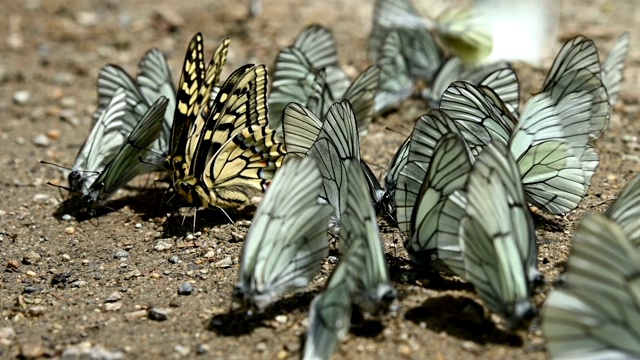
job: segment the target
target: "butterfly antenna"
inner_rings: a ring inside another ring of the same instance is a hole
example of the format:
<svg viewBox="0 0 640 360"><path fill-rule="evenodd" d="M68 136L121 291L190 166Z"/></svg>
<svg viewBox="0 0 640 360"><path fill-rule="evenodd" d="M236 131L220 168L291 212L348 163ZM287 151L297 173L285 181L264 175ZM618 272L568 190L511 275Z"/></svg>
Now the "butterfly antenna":
<svg viewBox="0 0 640 360"><path fill-rule="evenodd" d="M49 165L63 170L72 171L73 169L71 168L56 164L47 161L41 160L40 159L39 163Z"/></svg>
<svg viewBox="0 0 640 360"><path fill-rule="evenodd" d="M193 225L192 234L195 234L196 227L196 223L197 209L196 207L193 207L194 211L193 220Z"/></svg>
<svg viewBox="0 0 640 360"><path fill-rule="evenodd" d="M390 131L394 133L398 134L404 137L408 137L408 135L402 133L396 129L391 128L387 126L386 125L385 130ZM410 132L411 132L410 130L405 128L402 125L403 130Z"/></svg>
<svg viewBox="0 0 640 360"><path fill-rule="evenodd" d="M231 224L235 223L234 222L229 215L222 207L216 206L216 208L223 212L225 216L226 216L230 223Z"/></svg>

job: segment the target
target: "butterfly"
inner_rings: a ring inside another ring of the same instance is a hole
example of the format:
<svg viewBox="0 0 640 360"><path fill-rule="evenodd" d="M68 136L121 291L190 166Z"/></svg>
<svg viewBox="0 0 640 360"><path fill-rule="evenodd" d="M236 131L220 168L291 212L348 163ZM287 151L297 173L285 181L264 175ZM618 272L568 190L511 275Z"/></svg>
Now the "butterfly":
<svg viewBox="0 0 640 360"><path fill-rule="evenodd" d="M601 79L601 68L596 47L593 41L583 36L578 36L565 43L557 55L540 91L550 94L556 105L562 101L567 95L584 92L589 93L592 98L591 113L588 130L591 138L595 139L600 137L607 130L611 111L610 99L606 88Z"/></svg>
<svg viewBox="0 0 640 360"><path fill-rule="evenodd" d="M103 110L81 150L68 177L71 194L70 203L75 207L79 207L81 212L92 212L95 206L103 204L113 193L135 177L154 169L140 159L148 153L151 144L156 140L161 130L162 124L168 100L162 96L139 118L128 105L127 91L120 87L114 94L110 102ZM110 144L104 140L109 139L110 133L122 131L122 123L135 124L130 133L122 143ZM100 154L103 148L107 151L115 151L115 155L110 160Z"/></svg>
<svg viewBox="0 0 640 360"><path fill-rule="evenodd" d="M636 213L640 208L639 204L640 198L640 176L634 176L628 183L619 195L617 199L613 202L605 213L605 215L616 222L628 238L631 243L635 248L640 247L640 222Z"/></svg>
<svg viewBox="0 0 640 360"><path fill-rule="evenodd" d="M565 213L576 208L589 189L591 178L598 165L598 155L590 144L590 123L592 119L592 97L589 92L583 91L567 94L558 103L549 92L537 94L528 100L521 115L517 118L494 91L484 86L476 87L468 83L454 81L444 93L439 107L454 121L470 147L475 154L479 153L485 145L494 140L509 144L509 148L519 166L528 200L540 208L555 214Z"/></svg>
<svg viewBox="0 0 640 360"><path fill-rule="evenodd" d="M602 69L601 78L609 96L609 102L611 106L614 106L618 98L621 87L622 77L622 73L624 69L624 62L628 54L630 46L630 35L626 32L620 35L614 46L608 54L602 64Z"/></svg>
<svg viewBox="0 0 640 360"><path fill-rule="evenodd" d="M617 221L598 214L592 214L582 219L576 231L565 274L565 286L552 290L545 301L542 313L542 328L551 358L558 359L580 358L591 359L630 359L640 357L640 308L638 273L640 273L640 256L625 232L624 228Z"/></svg>
<svg viewBox="0 0 640 360"><path fill-rule="evenodd" d="M360 129L364 134L368 125L372 121L374 108L374 99L378 85L379 69L374 66L367 69L351 82L340 66L337 55L336 43L331 32L327 29L318 25L311 25L303 30L293 45L284 49L279 53L276 63L273 83L269 100L270 115L272 128L279 130L284 109L288 103L294 102L307 106L317 117L322 118L333 103L345 99L349 99L353 106Z"/></svg>
<svg viewBox="0 0 640 360"><path fill-rule="evenodd" d="M537 249L533 220L527 205L518 167L505 145L501 142L493 142L486 146L478 157L469 175L465 189L466 199L465 215L460 222L460 245L462 252L464 265L452 264L452 268L465 268L464 278L473 284L479 296L491 310L504 318L510 327L516 327L531 319L537 312L531 300L531 293L535 284L541 281L541 275L537 269Z"/></svg>
<svg viewBox="0 0 640 360"><path fill-rule="evenodd" d="M396 292L390 282L374 209L367 196L367 185L359 163L347 159L346 164L349 179L347 204L342 219L343 224L340 229L340 237L342 258L330 278L326 289L311 302L310 323L304 349L303 359L327 359L337 346L340 339L344 338L350 326L352 303L362 310L371 314L380 314L386 312L396 296Z"/></svg>
<svg viewBox="0 0 640 360"><path fill-rule="evenodd" d="M399 51L394 56L403 58L396 60L406 62L410 78L417 80L430 80L435 72L443 61L443 51L438 45L430 31L422 26L409 28L399 25L395 20L399 18L407 18L411 19L420 18L417 11L411 0L376 0L374 7L373 23L368 45L368 53L371 63L378 63L380 57L393 55L384 50L384 46L393 45L394 39L387 39L390 32L396 32L400 42ZM389 41L391 45L383 45ZM397 76L407 76L401 73Z"/></svg>
<svg viewBox="0 0 640 360"><path fill-rule="evenodd" d="M406 59L402 55L402 45L399 33L396 31L389 31L384 39L376 59L376 64L380 70L378 91L375 96L374 103L374 113L379 115L399 106L401 102L411 96L415 85L410 73L409 66Z"/></svg>
<svg viewBox="0 0 640 360"><path fill-rule="evenodd" d="M214 86L220 76L221 68L226 58L226 47L228 43L223 41L214 54L209 66L205 71L202 52L202 36L196 33L189 45L177 94L178 103L170 143L170 153L164 164L172 174L173 188L190 203L210 208L237 208L251 203L251 197L262 193L282 161L284 149L268 126L266 97L267 73L264 65L245 65L234 71L220 87L213 101L209 100Z"/></svg>
<svg viewBox="0 0 640 360"><path fill-rule="evenodd" d="M138 119L143 115L156 100L162 96L168 99L161 132L158 138L154 141L145 161L158 167L162 165L163 157L168 151L168 144L176 103L175 94L170 71L165 55L157 49L151 49L143 56L138 65L138 73L135 80L120 66L114 65L107 65L100 70L97 81L98 97L98 106L93 115L95 123L114 95L117 89L121 88L128 92L128 105ZM123 134L129 134L132 124L122 128Z"/></svg>
<svg viewBox="0 0 640 360"><path fill-rule="evenodd" d="M348 99L332 105L322 121L307 108L299 104L293 103L289 104L285 110L283 121L284 142L286 147L288 157L300 157L309 156L316 160L324 180L320 200L334 206L335 212L331 219L329 228L332 233L337 234L339 227L341 215L345 207L348 180L347 171L344 164L347 159L353 159L370 174L371 172L366 163L361 160L359 135L354 111Z"/></svg>
<svg viewBox="0 0 640 360"><path fill-rule="evenodd" d="M520 100L519 91L519 82L516 73L508 63L504 62L499 62L486 65L477 65L473 66L466 64L458 57L451 57L443 63L436 73L428 88L424 89L421 94L423 98L427 99L431 108L437 109L442 95L450 84L456 81L465 81L478 86L486 86L492 89L500 98L507 107L511 113L517 114Z"/></svg>
<svg viewBox="0 0 640 360"><path fill-rule="evenodd" d="M263 310L285 292L304 288L319 271L323 260L328 254L328 242L326 229L332 210L330 206L316 203L323 182L314 160L310 158L290 160L278 171L256 211L244 243L240 269L240 279L234 290L234 298L238 299L246 308Z"/></svg>

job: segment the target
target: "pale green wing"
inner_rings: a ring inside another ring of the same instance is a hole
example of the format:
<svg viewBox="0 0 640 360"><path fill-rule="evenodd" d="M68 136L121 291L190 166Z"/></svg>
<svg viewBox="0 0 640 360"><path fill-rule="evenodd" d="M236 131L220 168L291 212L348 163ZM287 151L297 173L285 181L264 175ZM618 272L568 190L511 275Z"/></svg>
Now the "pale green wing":
<svg viewBox="0 0 640 360"><path fill-rule="evenodd" d="M503 112L490 101L482 91L470 83L457 81L451 84L444 93L441 99L440 105L440 109L448 115L456 124L467 142L472 149L484 146L496 139L501 141L507 143L515 127L515 123L511 115Z"/></svg>
<svg viewBox="0 0 640 360"><path fill-rule="evenodd" d="M614 106L618 98L621 87L624 67L624 63L628 54L630 46L630 37L628 32L624 32L618 39L616 43L605 59L602 65L602 81L606 89L609 96L609 102L611 106Z"/></svg>
<svg viewBox="0 0 640 360"><path fill-rule="evenodd" d="M327 360L335 350L339 343L346 335L350 327L352 308L352 304L350 292L345 277L351 275L347 273L347 264L341 262L334 271L329 281L327 288L321 294L317 295L311 303L309 317L310 321L306 337L302 358L304 360Z"/></svg>
<svg viewBox="0 0 640 360"><path fill-rule="evenodd" d="M319 139L323 138L330 139L335 145L339 155L343 159L353 158L359 160L360 158L360 146L356 116L351 104L348 100L344 100L338 103L334 103L329 109L325 117L322 128L318 137Z"/></svg>
<svg viewBox="0 0 640 360"><path fill-rule="evenodd" d="M306 107L296 103L289 103L284 111L283 121L282 125L284 142L287 153L287 157L304 157L317 139L324 123L311 111Z"/></svg>
<svg viewBox="0 0 640 360"><path fill-rule="evenodd" d="M317 74L312 64L301 50L295 47L289 47L280 51L277 57L271 90L268 101L269 111L269 124L272 129L279 129L281 124L284 110L288 103L293 102L302 104L306 104L311 93L315 79Z"/></svg>
<svg viewBox="0 0 640 360"><path fill-rule="evenodd" d="M617 223L624 232L633 246L640 247L640 217L638 213L640 210L640 176L634 176L628 183L608 209L605 214Z"/></svg>
<svg viewBox="0 0 640 360"><path fill-rule="evenodd" d="M234 290L234 296L247 308L261 311L285 293L305 287L320 270L323 260L328 254L328 242L326 229L332 209L328 206L316 204L322 183L320 173L313 159L306 158L301 160L293 160L284 165L276 174L255 214L245 240L241 261L239 281Z"/></svg>
<svg viewBox="0 0 640 360"><path fill-rule="evenodd" d="M368 131L369 124L373 121L375 96L378 91L380 70L377 66L371 66L360 74L346 90L341 98L349 101L352 107L360 135L365 135ZM329 82L328 76L326 81Z"/></svg>
<svg viewBox="0 0 640 360"><path fill-rule="evenodd" d="M583 219L574 237L574 242L569 258L566 272L565 287L552 290L543 307L542 328L550 355L554 359L631 359L640 358L640 283L638 276L640 269L640 257L621 228L613 221L595 213Z"/></svg>
<svg viewBox="0 0 640 360"><path fill-rule="evenodd" d="M397 31L400 39L402 55L407 63L412 78L416 80L430 80L443 61L443 53L431 33L420 21L416 22L415 19L421 19L411 0L376 0L374 7L373 25L369 39L368 50L369 58L372 63L376 63L380 49L389 31ZM417 25L410 28L401 23L411 21Z"/></svg>
<svg viewBox="0 0 640 360"><path fill-rule="evenodd" d="M429 87L423 90L421 96L426 99L429 103L430 108L435 109L439 107L440 100L445 91L449 86L452 83L456 81L462 80L462 74L464 67L462 60L457 57L453 56L445 60L438 69L429 85Z"/></svg>
<svg viewBox="0 0 640 360"><path fill-rule="evenodd" d="M481 67L480 70L468 75L471 83L476 83L480 86L490 87L506 106L510 113L516 116L519 114L520 90L519 81L516 73L513 69L510 64L501 62L490 66Z"/></svg>
<svg viewBox="0 0 640 360"><path fill-rule="evenodd" d="M293 46L301 50L310 62L314 69L318 70L323 69L326 71L326 81L333 95L337 99L342 98L350 83L349 78L340 66L337 50L336 42L330 30L320 25L315 24L305 28L297 38Z"/></svg>
<svg viewBox="0 0 640 360"><path fill-rule="evenodd" d="M121 147L117 154L94 181L84 199L85 205L88 207L94 203L101 204L112 194L131 180L136 176L155 169L154 167L147 164L142 161L148 152L152 144L157 138L161 130L165 112L168 101L165 97L161 97L153 103L138 121L127 140ZM124 116L135 118L138 116L128 108Z"/></svg>
<svg viewBox="0 0 640 360"><path fill-rule="evenodd" d="M98 120L104 110L107 106L118 89L121 88L124 90L136 95L131 99L136 98L144 99L144 98L135 81L124 69L117 65L110 64L105 66L100 69L97 80L97 85L98 105L96 110L93 114L93 118L94 122ZM129 125L128 129L123 129L123 134L129 134L135 123ZM146 110L145 108L142 112Z"/></svg>
<svg viewBox="0 0 640 360"><path fill-rule="evenodd" d="M566 42L558 53L551 68L546 77L542 87L543 91L547 91L557 81L566 74L582 69L586 69L594 74L600 74L601 70L597 49L593 41L581 35L580 35Z"/></svg>
<svg viewBox="0 0 640 360"><path fill-rule="evenodd" d="M481 62L491 54L493 47L493 39L490 25L487 18L474 8L467 8L451 6L436 18L433 30L441 42L448 49L467 63L473 64Z"/></svg>
<svg viewBox="0 0 640 360"><path fill-rule="evenodd" d="M407 62L402 54L402 46L399 35L397 31L390 31L385 38L378 55L376 64L380 69L379 87L375 97L374 113L379 114L398 107L402 101L411 96L414 86L414 82L410 75Z"/></svg>
<svg viewBox="0 0 640 360"><path fill-rule="evenodd" d="M173 85L170 70L165 55L157 49L152 49L143 57L138 66L138 74L136 79L141 92L149 104L153 103L161 96L167 98L168 102L160 135L153 145L150 154L151 155L157 154L155 163L161 165L165 155L169 153L169 144L176 104L176 91Z"/></svg>
<svg viewBox="0 0 640 360"><path fill-rule="evenodd" d="M344 255L342 261L348 266L346 281L349 285L354 303L364 311L373 314L385 313L396 296L396 292L391 284L382 241L378 227L376 214L367 192L367 185L360 164L352 160L347 160L346 164L348 176L348 191L345 210L341 218L341 225L339 234L341 251Z"/></svg>
<svg viewBox="0 0 640 360"><path fill-rule="evenodd" d="M502 142L494 142L487 146L479 156L468 178L466 215L461 222L461 240L466 271L465 278L473 284L479 295L491 310L504 318L510 326L517 326L535 314L535 309L531 300L531 293L534 281L540 276L536 266L537 260L537 248L533 221L526 202L517 165Z"/></svg>
<svg viewBox="0 0 640 360"><path fill-rule="evenodd" d="M401 170L402 170L408 161L410 138L410 135L397 150L392 159L387 173L384 179L384 185L385 187L381 205L386 216L395 217L396 206L395 197L396 189Z"/></svg>
<svg viewBox="0 0 640 360"><path fill-rule="evenodd" d="M129 128L128 119L125 119L127 112L127 92L122 88L117 89L107 105L102 111L98 119L94 124L87 138L77 154L70 172L68 175L69 187L72 192L72 196L86 194L93 181L115 157L119 150L125 142L132 128L129 129L129 133L123 134L124 128Z"/></svg>
<svg viewBox="0 0 640 360"><path fill-rule="evenodd" d="M465 188L468 176L472 166L472 160L463 138L459 135L452 133L443 135L436 146L424 180L421 187L412 213L410 225L412 237L404 244L412 261L417 264L439 267L438 250L441 243L451 252L451 245L458 244L458 232L460 218L441 219L444 215L442 210L450 195ZM446 243L442 242L446 238Z"/></svg>
<svg viewBox="0 0 640 360"><path fill-rule="evenodd" d="M446 113L439 110L431 110L428 114L421 116L417 121L411 136L406 164L400 171L398 178L395 194L396 218L397 224L400 230L408 236L411 236L411 228L410 224L413 208L416 202L419 191L426 176L428 167L431 161L435 147L440 138L446 134L451 133L460 134L456 126Z"/></svg>

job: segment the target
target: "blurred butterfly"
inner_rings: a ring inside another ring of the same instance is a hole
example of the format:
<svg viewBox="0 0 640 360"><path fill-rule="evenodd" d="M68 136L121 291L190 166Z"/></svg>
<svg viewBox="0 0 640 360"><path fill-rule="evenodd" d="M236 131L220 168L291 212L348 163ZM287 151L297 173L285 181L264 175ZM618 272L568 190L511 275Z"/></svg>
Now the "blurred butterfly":
<svg viewBox="0 0 640 360"><path fill-rule="evenodd" d="M374 7L374 12L372 30L369 38L368 51L369 58L372 63L379 63L381 57L393 56L393 53L386 49L397 47L393 38L388 38L389 34L393 32L397 34L400 43L399 52L395 53L398 63L405 62L407 66L409 76L415 80L425 80L429 81L442 62L443 54L429 30L422 26L408 28L393 21L398 18L419 18L418 13L411 0L376 0ZM407 75L401 72L398 76L404 77ZM403 66L399 66L398 71L402 70ZM383 78L383 84L387 78Z"/></svg>
<svg viewBox="0 0 640 360"><path fill-rule="evenodd" d="M286 163L278 172L257 209L245 240L240 269L240 280L234 290L234 297L250 310L256 309L262 311L284 293L305 287L320 270L323 260L328 254L327 224L332 211L330 206L316 204L323 180L314 160L308 157L301 160L294 159Z"/></svg>
<svg viewBox="0 0 640 360"><path fill-rule="evenodd" d="M370 67L362 73L351 83L348 77L341 68L338 60L336 44L332 34L329 30L319 25L311 25L303 30L293 45L282 50L279 54L277 59L269 102L271 125L272 129L279 129L283 115L284 109L288 103L293 102L305 105L311 109L317 117L322 118L333 103L345 99L351 100L361 132L365 133L368 125L372 120L374 108L374 98L378 85L379 70L375 67ZM310 103L310 98L315 98L314 107Z"/></svg>
<svg viewBox="0 0 640 360"><path fill-rule="evenodd" d="M637 277L640 272L640 255L631 243L624 230L616 221L598 214L592 214L582 219L575 235L565 274L565 286L551 291L544 304L542 316L542 328L551 358L556 359L631 359L640 357L640 295L640 284Z"/></svg>
<svg viewBox="0 0 640 360"><path fill-rule="evenodd" d="M409 66L405 58L402 54L402 45L399 33L396 31L389 31L386 36L377 56L376 63L380 70L378 91L375 96L374 114L380 114L386 112L399 106L401 102L411 96L414 88L414 82L411 76Z"/></svg>
<svg viewBox="0 0 640 360"><path fill-rule="evenodd" d="M486 86L492 89L500 98L512 114L517 114L518 112L520 98L519 93L519 82L516 73L509 64L505 62L501 62L485 65L476 65L474 66L466 64L458 57L451 57L444 62L435 75L429 87L424 89L421 94L423 98L427 99L431 108L437 109L441 98L448 86L455 81L465 81L478 86Z"/></svg>
<svg viewBox="0 0 640 360"><path fill-rule="evenodd" d="M606 89L609 96L609 102L611 106L614 106L618 98L621 87L622 78L624 67L624 63L629 51L630 45L630 37L627 31L620 36L611 50L607 55L602 65L602 81Z"/></svg>
<svg viewBox="0 0 640 360"><path fill-rule="evenodd" d="M128 93L125 89L119 88L115 92L109 104L103 109L88 138L79 153L68 177L71 196L69 204L75 208L79 208L81 212L92 212L96 206L101 205L116 191L136 176L155 169L141 160L148 152L154 140L156 140L161 130L165 110L168 102L166 98L161 97L139 118L129 106ZM123 143L111 144L105 141L114 132L122 131L123 123L135 125ZM103 147L105 151L113 152L112 146L116 148L115 155L108 160L101 154Z"/></svg>
<svg viewBox="0 0 640 360"><path fill-rule="evenodd" d="M518 168L515 161L504 144L500 142L493 142L485 147L475 163L468 177L466 188L466 202L465 214L460 223L460 246L462 250L464 265L452 264L452 268L465 268L464 278L473 284L479 296L491 310L505 319L509 327L518 327L535 316L537 312L531 300L531 293L535 283L540 281L541 275L537 269L537 248L533 220L527 206Z"/></svg>
<svg viewBox="0 0 640 360"><path fill-rule="evenodd" d="M457 125L472 151L476 154L482 151L482 147L494 140L507 144L518 165L528 200L540 208L555 214L565 213L577 207L589 188L591 178L598 165L598 155L589 143L589 124L591 120L591 94L585 91L568 94L556 104L552 96L547 93L538 94L528 100L521 115L517 118L494 91L484 86L476 87L468 83L454 81L442 96L440 107Z"/></svg>
<svg viewBox="0 0 640 360"><path fill-rule="evenodd" d="M630 180L614 202L610 206L605 215L616 222L634 247L640 248L640 221L637 213L640 209L640 176L636 175Z"/></svg>
<svg viewBox="0 0 640 360"><path fill-rule="evenodd" d="M390 282L374 209L367 196L366 183L360 165L352 160L347 160L346 164L349 179L347 203L340 232L342 258L330 278L326 289L312 301L310 315L310 323L304 347L303 359L327 359L347 333L350 325L352 303L366 313L378 315L386 312L397 295Z"/></svg>

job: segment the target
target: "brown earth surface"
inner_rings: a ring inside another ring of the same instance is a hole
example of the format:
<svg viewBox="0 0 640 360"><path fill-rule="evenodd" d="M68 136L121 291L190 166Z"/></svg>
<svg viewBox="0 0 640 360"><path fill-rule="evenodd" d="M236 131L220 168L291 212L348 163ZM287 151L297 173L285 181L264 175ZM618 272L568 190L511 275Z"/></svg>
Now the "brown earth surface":
<svg viewBox="0 0 640 360"><path fill-rule="evenodd" d="M262 315L250 319L231 311L231 291L235 282L242 245L250 214L231 225L220 212L198 211L195 236L187 236L192 229L193 213L187 210L185 220L163 205L164 188L145 175L114 195L108 211L89 221L64 221L53 215L64 194L46 182L66 184L58 168L38 164L41 159L69 167L89 130L90 118L96 103L95 80L101 66L114 62L133 72L140 57L153 46L167 53L175 82L189 38L198 30L204 33L207 55L224 35L233 39L225 74L248 61L273 65L277 50L289 44L303 27L316 21L334 30L343 64L355 72L367 66L365 49L372 16L372 1L264 0L264 12L256 19L246 20L246 2L211 0L196 1L40 0L6 0L1 5L0 28L0 265L0 357L55 357L82 353L129 358L188 358L202 352L205 359L298 359L307 323L308 305L331 272L328 264L307 292L286 297ZM336 352L334 359L437 359L498 358L538 359L547 358L538 320L527 332L507 333L486 312L467 283L412 271L397 230L381 224L392 275L399 293L399 308L379 323L357 320L347 338ZM549 57L540 69L518 64L525 98L539 87L555 53L563 41L579 33L593 38L600 49L607 51L621 32L631 31L632 44L621 95L611 121L610 131L596 144L602 160L589 193L578 209L564 216L536 216L540 267L551 285L564 266L576 224L585 212L602 212L639 168L637 102L640 54L634 44L639 35L640 1L558 1L561 25L558 39L549 39ZM380 174L426 105L411 99L397 112L376 120L362 146L365 158ZM166 321L150 320L148 310L168 311ZM188 296L178 296L178 288L188 281L196 291ZM13 98L18 91L28 91L29 98L19 105ZM536 298L541 305L550 284Z"/></svg>

